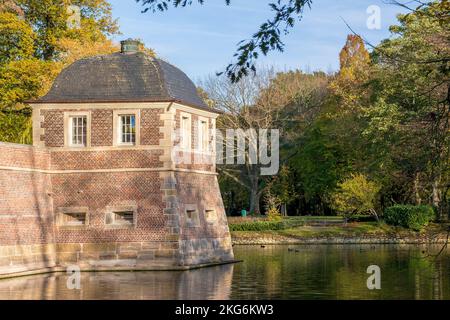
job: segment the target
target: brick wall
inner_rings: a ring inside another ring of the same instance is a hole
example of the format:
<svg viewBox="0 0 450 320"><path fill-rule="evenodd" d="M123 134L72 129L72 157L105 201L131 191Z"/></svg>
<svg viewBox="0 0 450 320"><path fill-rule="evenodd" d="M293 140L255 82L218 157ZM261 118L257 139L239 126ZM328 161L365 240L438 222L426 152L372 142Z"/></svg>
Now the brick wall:
<svg viewBox="0 0 450 320"><path fill-rule="evenodd" d="M41 137L41 141L44 141L46 147L64 147L64 112L75 112L75 109L64 109L60 110L41 110L40 115L44 118L40 128L44 129L44 133ZM91 109L91 146L96 147L104 147L113 145L113 111L110 109ZM159 128L164 124L160 117L164 110L162 109L140 109L140 133L141 145L159 145L159 140L163 138L160 132Z"/></svg>
<svg viewBox="0 0 450 320"><path fill-rule="evenodd" d="M52 152L51 159L51 165L53 170L82 170L105 169L138 168L159 168L163 165L159 158L162 154L162 150L110 150L106 151L64 151Z"/></svg>
<svg viewBox="0 0 450 320"><path fill-rule="evenodd" d="M162 121L169 113L163 115L165 109L141 109L140 130L141 146L120 148L104 148L68 150L57 148L64 146L64 111L73 111L69 108L62 110L41 110L40 116L43 133L40 138L49 149L0 143L0 274L33 270L40 268L76 264L87 270L118 269L164 269L207 263L233 260L230 236L216 175L190 172L177 172L176 169L190 169L214 172L215 166L199 164L172 166L170 155L170 137L168 128L173 122ZM91 114L91 147L111 147L113 143L113 112L106 109L92 109ZM106 215L115 207L135 207L135 225L124 227L111 227L106 224ZM58 223L63 211L82 207L88 217L86 225L66 227ZM194 227L186 224L185 217L187 206L195 206L199 214L199 225ZM217 220L212 223L205 220L205 209L216 210ZM193 114L192 127L196 126L198 118ZM179 112L177 110L174 123L179 125ZM192 131L194 144L196 138L194 129Z"/></svg>
<svg viewBox="0 0 450 320"><path fill-rule="evenodd" d="M49 169L50 157L48 151L36 149L30 146L0 143L0 274L8 272L17 272L55 266L55 254L52 246L54 242L53 223L53 215L51 197L51 179L50 174L39 172L39 170Z"/></svg>
<svg viewBox="0 0 450 320"><path fill-rule="evenodd" d="M91 146L113 146L113 110L102 109L98 110L97 109L92 111L91 116L91 126L94 130L91 130Z"/></svg>
<svg viewBox="0 0 450 320"><path fill-rule="evenodd" d="M164 125L164 122L160 119L160 115L163 113L163 109L141 109L141 118L140 125L141 123L140 139L141 145L159 145L159 141L164 138L160 132L160 127Z"/></svg>

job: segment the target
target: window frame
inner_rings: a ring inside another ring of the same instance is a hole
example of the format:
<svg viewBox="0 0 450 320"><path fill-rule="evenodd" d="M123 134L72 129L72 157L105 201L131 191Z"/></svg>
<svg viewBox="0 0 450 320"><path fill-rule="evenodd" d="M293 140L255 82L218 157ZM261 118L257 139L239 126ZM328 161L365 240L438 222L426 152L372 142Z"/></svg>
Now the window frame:
<svg viewBox="0 0 450 320"><path fill-rule="evenodd" d="M125 109L121 110L114 110L113 115L113 136L114 146L119 147L132 147L140 145L140 110L132 109ZM129 142L122 142L122 116L135 116L135 143Z"/></svg>
<svg viewBox="0 0 450 320"><path fill-rule="evenodd" d="M135 205L132 205L128 206L115 206L107 207L106 209L105 220L104 218L105 227L111 229L119 229L136 228L137 224L137 219L138 207ZM123 223L116 223L116 215L119 213L124 213L126 212L132 212L133 214L133 223L129 224ZM108 223L109 218L110 219L114 222Z"/></svg>
<svg viewBox="0 0 450 320"><path fill-rule="evenodd" d="M205 221L210 224L215 224L218 220L217 210L215 209L205 209L204 212ZM214 214L214 216L211 220L211 217L208 217L208 212L213 212Z"/></svg>
<svg viewBox="0 0 450 320"><path fill-rule="evenodd" d="M89 226L89 208L87 207L61 207L57 209L56 222L56 224L58 228L67 228L71 229L71 228L75 229L86 228ZM84 224L68 224L65 220L66 216L70 215L73 214L84 214L85 218L84 220Z"/></svg>
<svg viewBox="0 0 450 320"><path fill-rule="evenodd" d="M81 112L80 110L76 112L64 112L64 138L65 144L64 142L65 147L74 148L87 148L91 146L91 112L89 111ZM83 117L86 118L86 140L84 145L73 144L73 118L79 118Z"/></svg>
<svg viewBox="0 0 450 320"><path fill-rule="evenodd" d="M197 207L197 205L185 205L184 211L184 215L185 223L187 227L200 227L200 216L199 211ZM193 218L189 218L188 216L188 212L190 212L190 211L195 213L195 217Z"/></svg>
<svg viewBox="0 0 450 320"><path fill-rule="evenodd" d="M183 150L191 150L192 148L192 115L188 113L181 112L180 115L180 148ZM186 129L184 125L186 119L187 127ZM187 140L185 140L185 135L187 135Z"/></svg>
<svg viewBox="0 0 450 320"><path fill-rule="evenodd" d="M197 151L204 153L206 153L210 152L210 145L209 124L209 119L205 117L198 117L197 134ZM203 124L206 124L206 129L204 132Z"/></svg>

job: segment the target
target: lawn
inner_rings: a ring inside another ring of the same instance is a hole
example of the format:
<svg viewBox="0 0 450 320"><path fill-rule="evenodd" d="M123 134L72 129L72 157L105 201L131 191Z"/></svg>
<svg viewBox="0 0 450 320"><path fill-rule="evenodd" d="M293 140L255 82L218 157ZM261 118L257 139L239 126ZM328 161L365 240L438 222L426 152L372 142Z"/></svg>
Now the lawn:
<svg viewBox="0 0 450 320"><path fill-rule="evenodd" d="M369 221L345 223L342 217L323 217L304 216L300 217L288 217L279 222L269 222L263 219L252 219L244 218L240 219L234 218L230 224L230 229L233 237L249 239L253 238L276 237L307 239L308 238L325 238L378 237L406 237L431 236L442 233L447 230L448 226L433 223L421 232L417 232L400 227L390 226L383 222Z"/></svg>

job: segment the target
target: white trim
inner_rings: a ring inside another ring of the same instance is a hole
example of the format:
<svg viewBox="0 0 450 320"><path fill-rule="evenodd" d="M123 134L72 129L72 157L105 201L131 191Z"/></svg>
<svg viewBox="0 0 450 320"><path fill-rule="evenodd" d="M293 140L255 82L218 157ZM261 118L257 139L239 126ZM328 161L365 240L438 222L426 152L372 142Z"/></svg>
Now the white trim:
<svg viewBox="0 0 450 320"><path fill-rule="evenodd" d="M191 107L177 103L174 103L173 106L174 108L183 112L191 113L192 114L205 117L210 118L216 119L219 115L219 113L213 112L208 111L196 108L195 107Z"/></svg>
<svg viewBox="0 0 450 320"><path fill-rule="evenodd" d="M146 150L151 151L160 150L162 151L170 147L169 146L149 145L124 145L119 148L116 146L104 146L92 147L78 148L56 147L48 147L42 150L46 150L57 153L58 152L89 152L110 151L114 151L137 150Z"/></svg>
<svg viewBox="0 0 450 320"><path fill-rule="evenodd" d="M186 151L190 151L192 148L192 115L188 113L181 112L180 115L180 137L181 141L180 149ZM185 118L188 121L187 126L187 128L185 128L184 123ZM187 135L187 144L185 139L185 135ZM187 131L184 130L187 129Z"/></svg>
<svg viewBox="0 0 450 320"><path fill-rule="evenodd" d="M209 120L208 118L199 116L198 118L197 125L197 143L196 150L201 153L209 153L209 143L210 137L209 132L210 134L209 127ZM206 131L207 132L203 131L203 128L202 123L206 123ZM206 138L206 148L204 148L204 144Z"/></svg>
<svg viewBox="0 0 450 320"><path fill-rule="evenodd" d="M93 103L43 103L35 104L31 103L33 109L48 110L80 110L105 109L127 109L131 108L150 109L159 109L161 108L166 110L170 107L182 111L210 118L216 118L221 114L214 112L201 109L195 107L189 106L174 102L99 102Z"/></svg>
<svg viewBox="0 0 450 320"><path fill-rule="evenodd" d="M64 147L71 150L78 149L83 149L91 146L91 112L89 111L79 112L81 111L65 111L64 114ZM87 126L86 131L86 145L73 145L71 139L72 141L72 123L71 119L75 117L86 117Z"/></svg>
<svg viewBox="0 0 450 320"><path fill-rule="evenodd" d="M140 109L122 109L118 110L113 110L113 146L121 148L140 146L140 132L141 128L140 123ZM135 143L121 143L121 129L120 120L123 115L135 115Z"/></svg>
<svg viewBox="0 0 450 320"><path fill-rule="evenodd" d="M50 110L78 110L83 111L95 109L133 109L139 108L146 109L164 109L168 107L171 103L161 102L150 103L146 102L142 103L138 102L125 102L116 103L113 102L109 103L65 103L37 104L33 104L33 109Z"/></svg>
<svg viewBox="0 0 450 320"><path fill-rule="evenodd" d="M102 169L80 170L54 170L38 169L24 168L14 167L0 166L0 170L14 171L21 172L30 172L48 174L65 174L88 173L105 173L128 172L172 172L193 173L209 175L218 175L217 172L198 170L185 169L179 168L174 169L170 168L130 168L108 169Z"/></svg>

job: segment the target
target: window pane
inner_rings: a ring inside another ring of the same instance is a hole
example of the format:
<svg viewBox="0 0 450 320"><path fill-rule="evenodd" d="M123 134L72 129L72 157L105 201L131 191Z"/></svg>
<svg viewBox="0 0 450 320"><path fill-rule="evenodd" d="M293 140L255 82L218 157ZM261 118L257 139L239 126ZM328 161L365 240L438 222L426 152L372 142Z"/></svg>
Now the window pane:
<svg viewBox="0 0 450 320"><path fill-rule="evenodd" d="M85 116L78 116L76 117L71 117L71 124L72 128L71 133L71 137L70 141L72 145L79 146L86 146L87 136L87 117Z"/></svg>
<svg viewBox="0 0 450 320"><path fill-rule="evenodd" d="M135 123L135 116L133 115L122 115L121 117L120 115L121 136L121 142L124 143L135 143L135 130L136 132Z"/></svg>

